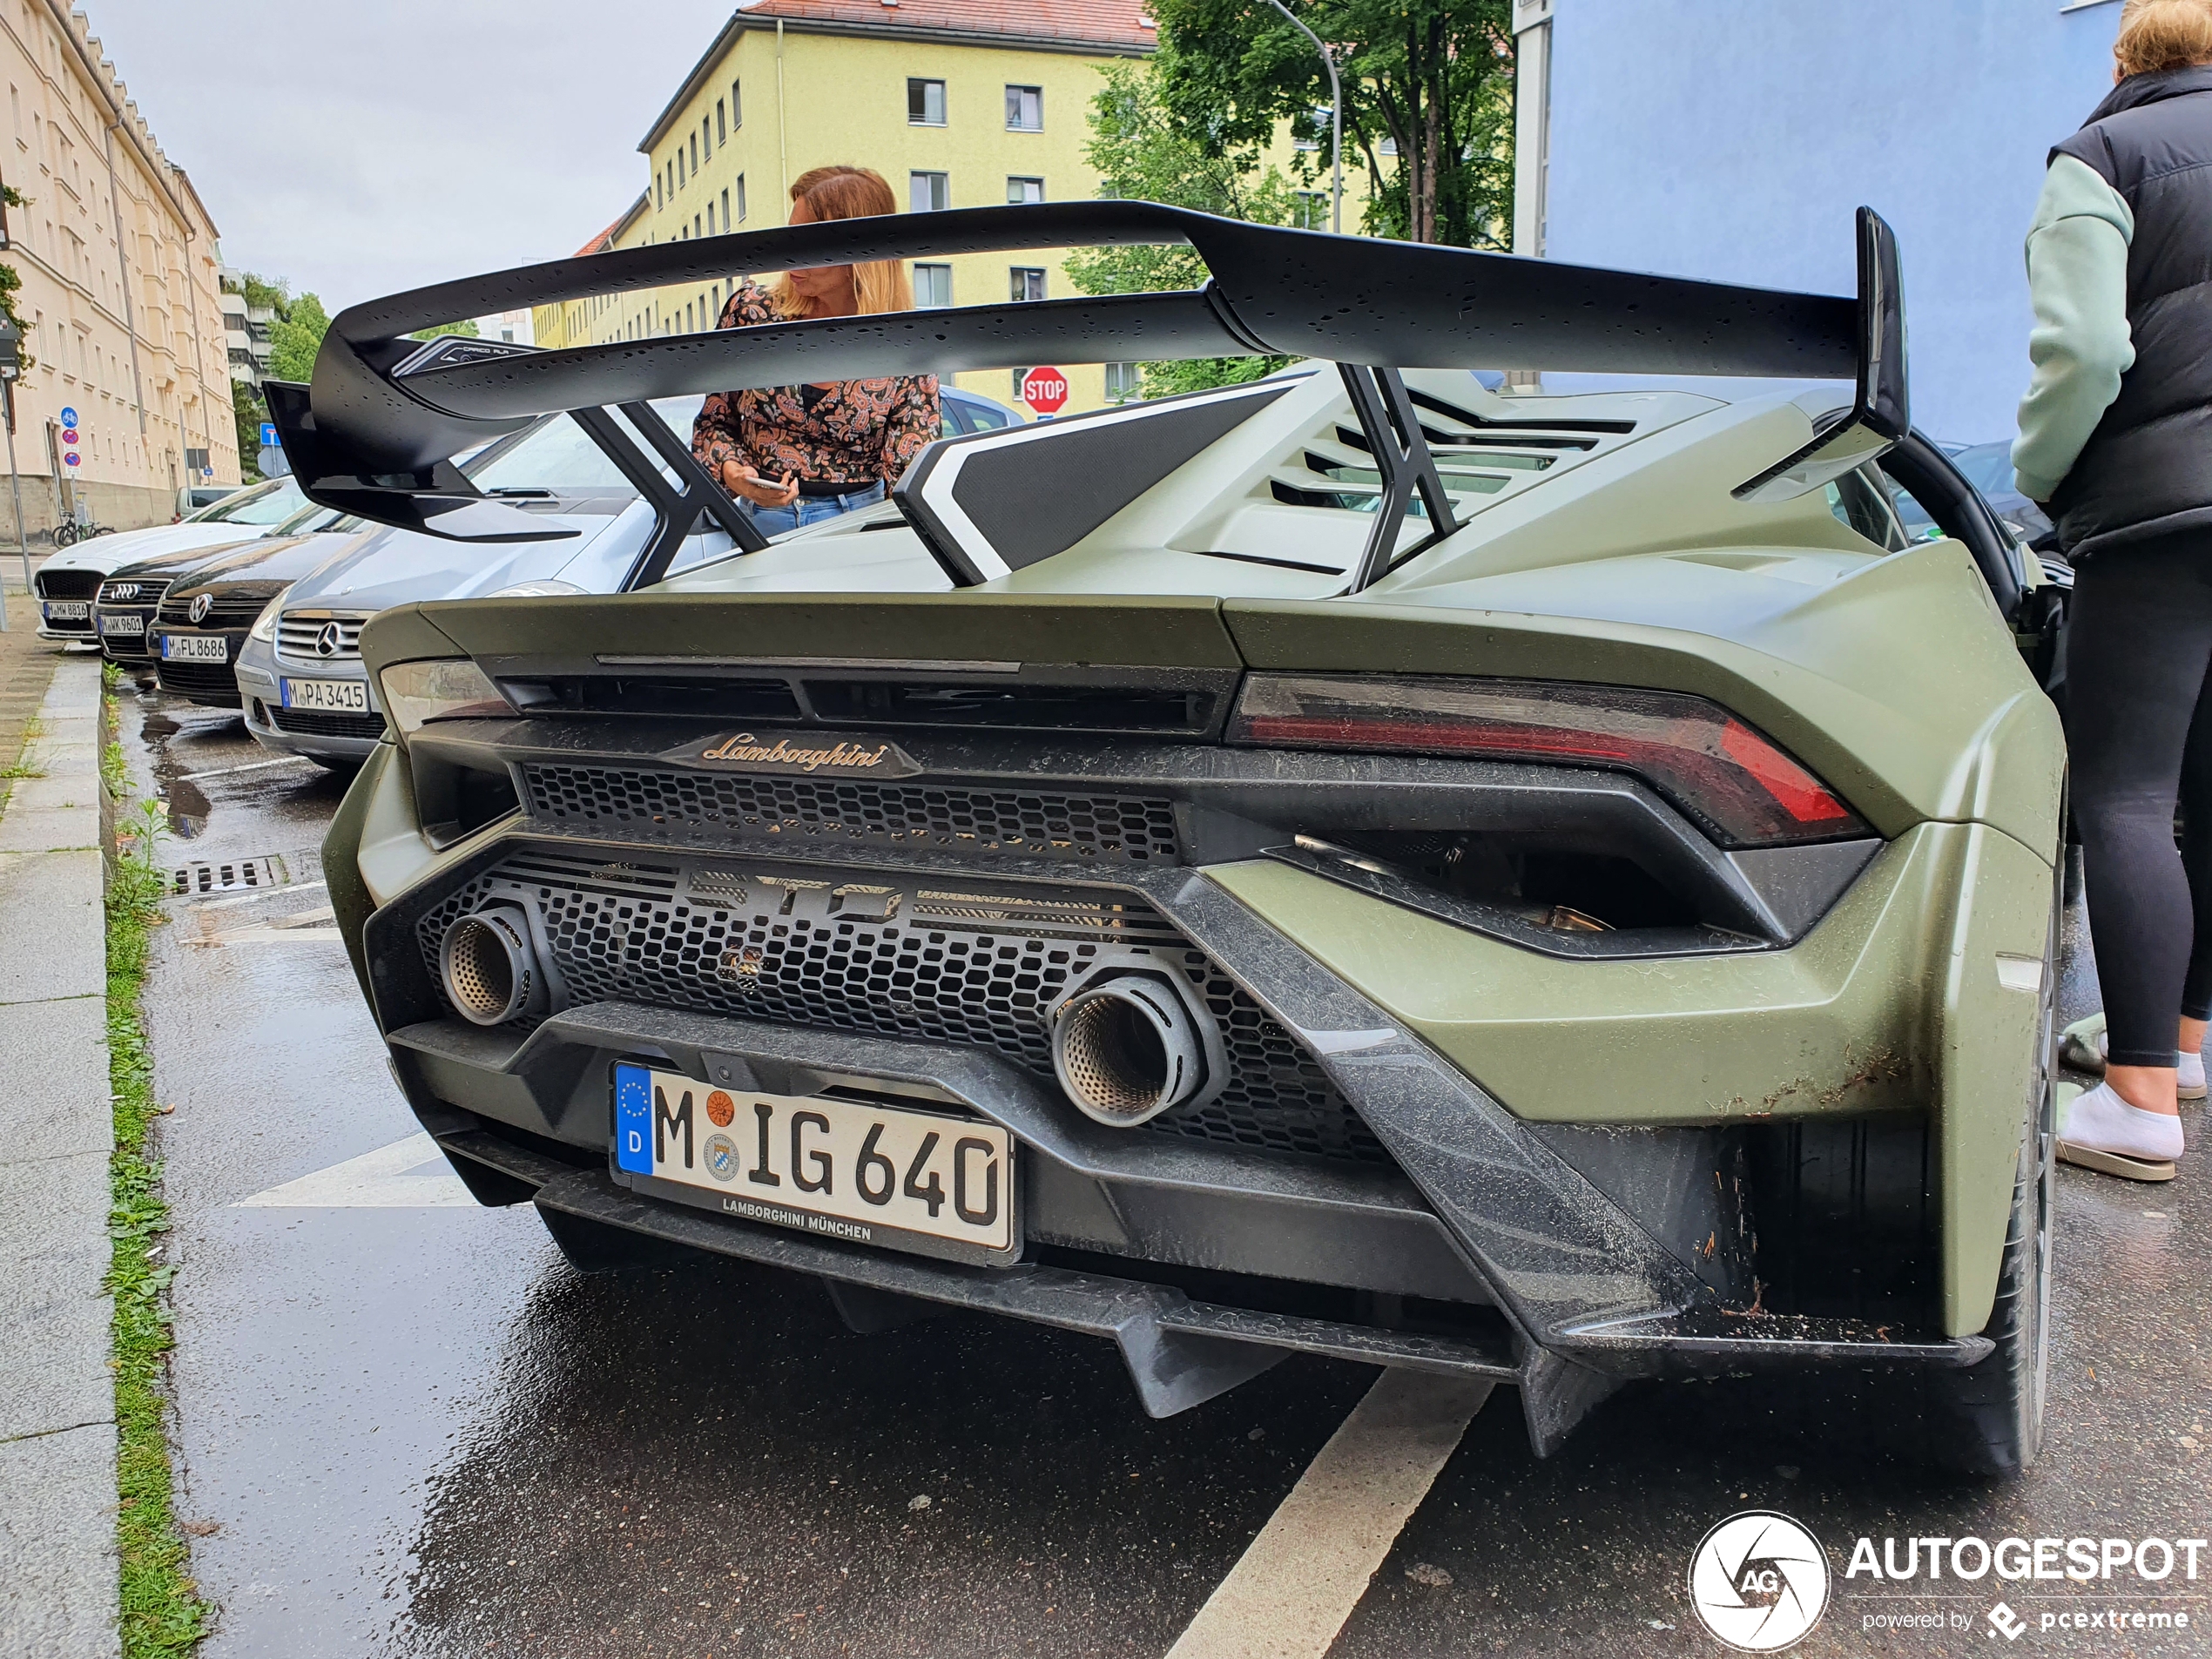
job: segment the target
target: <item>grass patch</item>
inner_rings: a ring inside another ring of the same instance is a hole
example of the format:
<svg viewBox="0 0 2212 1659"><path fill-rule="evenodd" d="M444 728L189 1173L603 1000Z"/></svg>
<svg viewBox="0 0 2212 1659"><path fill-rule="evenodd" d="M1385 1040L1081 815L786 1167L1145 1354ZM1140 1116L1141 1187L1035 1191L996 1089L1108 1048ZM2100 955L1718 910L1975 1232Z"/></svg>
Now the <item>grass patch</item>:
<svg viewBox="0 0 2212 1659"><path fill-rule="evenodd" d="M146 1136L156 1113L151 1054L138 1008L152 927L160 923L166 883L156 860L164 814L153 800L130 808L126 764L119 741L103 744L101 775L115 806L117 833L109 864L106 904L106 1012L116 1147L111 1160L111 1264L105 1285L114 1297L113 1354L117 1413L121 1651L125 1659L165 1659L189 1654L206 1632L210 1610L189 1575L189 1553L172 1512L172 1480L165 1419L164 1372L173 1337L166 1292L174 1269L160 1258L169 1218L161 1191L161 1164L148 1155ZM111 668L106 684L111 732L118 672Z"/></svg>

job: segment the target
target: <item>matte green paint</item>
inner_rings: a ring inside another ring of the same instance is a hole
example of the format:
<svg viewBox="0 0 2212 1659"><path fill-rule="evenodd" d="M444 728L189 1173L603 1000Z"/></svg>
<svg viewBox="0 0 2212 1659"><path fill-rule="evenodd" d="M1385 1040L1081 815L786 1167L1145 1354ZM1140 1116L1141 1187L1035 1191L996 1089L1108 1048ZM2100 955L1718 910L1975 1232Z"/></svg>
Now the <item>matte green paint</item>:
<svg viewBox="0 0 2212 1659"><path fill-rule="evenodd" d="M1585 961L1545 956L1420 915L1300 869L1266 860L1211 867L1207 874L1306 952L1345 978L1526 1121L1679 1126L1925 1108L1935 1115L1944 1218L1944 1319L1954 1335L1979 1331L1989 1317L2033 1055L2034 993L2005 989L1997 979L1999 953L2041 962L2054 871L2037 853L1984 826L1926 824L1891 844L1809 937L1790 950L1643 961Z"/></svg>

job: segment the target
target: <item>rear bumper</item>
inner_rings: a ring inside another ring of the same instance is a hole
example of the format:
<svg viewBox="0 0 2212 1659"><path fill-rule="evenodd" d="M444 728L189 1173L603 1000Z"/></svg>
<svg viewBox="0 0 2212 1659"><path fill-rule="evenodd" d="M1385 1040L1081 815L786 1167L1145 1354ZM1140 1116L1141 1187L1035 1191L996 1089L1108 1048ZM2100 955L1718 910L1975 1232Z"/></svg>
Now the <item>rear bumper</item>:
<svg viewBox="0 0 2212 1659"><path fill-rule="evenodd" d="M402 1089L479 1195L496 1203L533 1199L580 1260L673 1244L781 1264L869 1292L972 1307L1114 1335L1152 1410L1177 1410L1248 1376L1266 1354L1297 1349L1489 1375L1521 1386L1534 1444L1548 1451L1588 1407L1629 1376L1804 1366L1965 1366L1987 1353L1987 1341L1916 1322L1758 1315L1743 1211L1731 1208L1716 1173L1730 1143L1697 1130L1644 1136L1608 1168L1569 1148L1590 1176L1413 1032L1202 873L1174 867L1114 876L1235 979L1320 1067L1390 1156L1382 1168L1252 1154L1217 1143L1095 1128L1023 1066L974 1046L875 1036L610 999L577 1002L529 1032L480 1030L447 1015L428 980L417 925L487 867L531 840L516 831L456 851L438 875L393 897L361 930L361 954ZM624 1056L780 1094L808 1094L852 1081L923 1094L1007 1127L1024 1150L1028 1253L1017 1269L976 1269L873 1251L635 1197L609 1179L610 1063ZM391 849L372 806L357 833ZM361 788L374 795L387 769L372 766ZM1171 1389L1157 1382L1160 1363L1185 1379Z"/></svg>

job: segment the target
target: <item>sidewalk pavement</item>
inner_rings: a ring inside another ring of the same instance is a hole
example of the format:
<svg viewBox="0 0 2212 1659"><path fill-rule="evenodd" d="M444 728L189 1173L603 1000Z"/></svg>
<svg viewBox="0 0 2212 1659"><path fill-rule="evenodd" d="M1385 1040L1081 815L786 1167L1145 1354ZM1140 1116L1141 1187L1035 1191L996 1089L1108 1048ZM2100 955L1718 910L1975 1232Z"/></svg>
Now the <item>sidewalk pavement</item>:
<svg viewBox="0 0 2212 1659"><path fill-rule="evenodd" d="M51 657L56 665L24 764L44 774L13 781L0 823L0 1653L74 1659L117 1652L116 1432L111 1356L111 1302L100 1287L111 1258L108 1226L112 1121L105 1023L105 984L98 720L100 679L97 658ZM12 681L31 663L17 656Z"/></svg>

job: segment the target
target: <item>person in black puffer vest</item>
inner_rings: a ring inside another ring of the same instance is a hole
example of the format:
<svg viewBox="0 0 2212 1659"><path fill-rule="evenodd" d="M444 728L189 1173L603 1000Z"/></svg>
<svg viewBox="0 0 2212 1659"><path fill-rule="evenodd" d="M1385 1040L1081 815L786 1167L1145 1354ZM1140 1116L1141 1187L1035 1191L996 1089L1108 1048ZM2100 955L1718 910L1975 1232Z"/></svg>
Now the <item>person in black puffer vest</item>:
<svg viewBox="0 0 2212 1659"><path fill-rule="evenodd" d="M2060 1157L2134 1179L2170 1179L2184 1143L2178 1103L2206 1096L2202 1047L2212 1008L2212 0L2127 0L2114 47L2116 86L2079 132L2053 149L2027 253L2036 320L2029 347L2034 368L2012 455L2020 489L2047 507L2077 575L2067 645L2072 801L2084 848L2089 919L2106 1013L2097 1047L2069 1052L2105 1067L2105 1082L2074 1102L2059 1134ZM2186 832L2178 851L2172 829L2178 797Z"/></svg>

